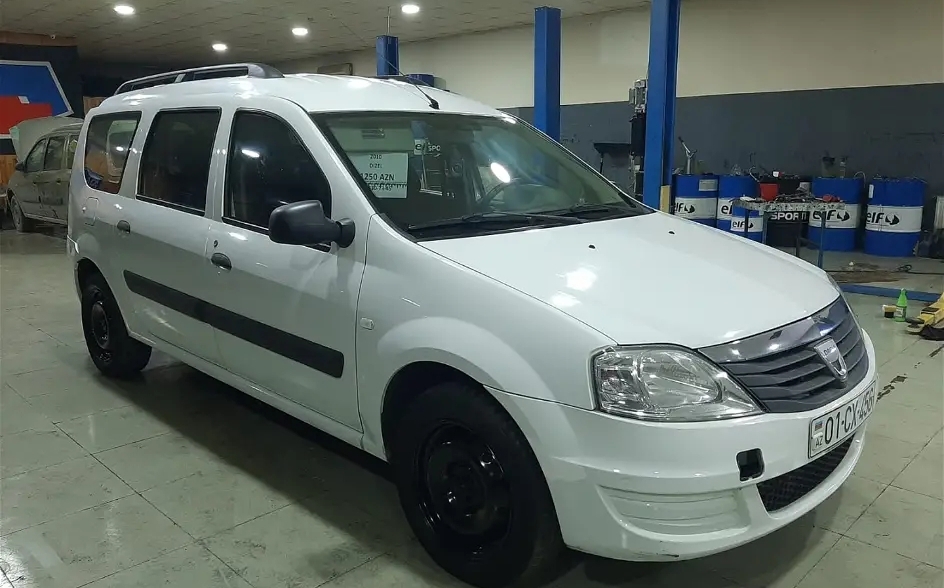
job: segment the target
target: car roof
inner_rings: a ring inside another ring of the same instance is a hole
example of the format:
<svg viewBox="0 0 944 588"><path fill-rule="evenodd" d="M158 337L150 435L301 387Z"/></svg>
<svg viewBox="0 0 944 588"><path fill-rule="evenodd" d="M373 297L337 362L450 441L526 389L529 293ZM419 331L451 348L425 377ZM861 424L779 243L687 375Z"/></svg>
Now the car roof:
<svg viewBox="0 0 944 588"><path fill-rule="evenodd" d="M459 95L439 89L390 79L314 74L291 74L277 78L255 78L247 77L200 80L166 84L125 92L106 99L94 110L101 112L132 109L137 111L142 103L172 108L176 98L204 96L214 104L224 105L229 103L250 104L253 94L280 97L295 103L310 113L383 111L388 112L438 112L497 117L508 116L500 111ZM423 91L439 103L438 111L432 108Z"/></svg>
<svg viewBox="0 0 944 588"><path fill-rule="evenodd" d="M63 134L75 133L80 132L84 123L80 122L76 123L72 123L58 128L45 134L44 137Z"/></svg>

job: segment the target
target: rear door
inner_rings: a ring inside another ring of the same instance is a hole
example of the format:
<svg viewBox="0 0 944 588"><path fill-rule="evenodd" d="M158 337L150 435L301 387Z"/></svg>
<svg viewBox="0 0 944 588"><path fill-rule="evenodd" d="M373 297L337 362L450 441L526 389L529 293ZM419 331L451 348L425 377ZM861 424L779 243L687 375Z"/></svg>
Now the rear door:
<svg viewBox="0 0 944 588"><path fill-rule="evenodd" d="M118 226L134 202L133 198L138 157L128 157L133 145L137 155L143 142L144 127L141 123L142 115L141 111L119 111L92 116L80 141L81 156L70 182L70 200L72 204L70 234L79 240L81 245L90 240L95 250L91 252L118 300L128 327L135 334L144 335L143 329L139 328L130 293L125 286L122 271L126 265L127 233L118 230ZM123 136L123 141L108 144L107 138L115 128L131 129Z"/></svg>
<svg viewBox="0 0 944 588"><path fill-rule="evenodd" d="M209 222L205 215L209 180L217 174L211 173L212 159L221 112L219 108L193 107L158 111L154 114L141 152L135 199L127 204L122 212L123 278L132 295L138 325L150 336L213 363L218 363L218 353L213 330L204 320L203 303L213 282L213 268L206 256Z"/></svg>
<svg viewBox="0 0 944 588"><path fill-rule="evenodd" d="M66 214L63 209L64 204L67 200L69 168L65 163L65 156L67 135L53 135L48 138L44 157L43 176L43 182L39 183L42 214L48 218L66 220ZM58 216L60 212L62 216Z"/></svg>

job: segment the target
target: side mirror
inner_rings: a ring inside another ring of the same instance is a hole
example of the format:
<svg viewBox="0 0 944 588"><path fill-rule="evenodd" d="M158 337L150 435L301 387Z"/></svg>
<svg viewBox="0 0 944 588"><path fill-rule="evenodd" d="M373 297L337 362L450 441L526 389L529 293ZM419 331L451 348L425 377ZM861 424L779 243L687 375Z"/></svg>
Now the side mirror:
<svg viewBox="0 0 944 588"><path fill-rule="evenodd" d="M16 162L15 166L15 170L21 172L25 172L25 163L23 162Z"/></svg>
<svg viewBox="0 0 944 588"><path fill-rule="evenodd" d="M325 216L321 202L317 201L301 201L277 207L271 214L269 221L269 237L272 242L299 245L311 245L336 243L342 248L350 245L354 241L355 229L353 221L346 219L339 221L333 221Z"/></svg>

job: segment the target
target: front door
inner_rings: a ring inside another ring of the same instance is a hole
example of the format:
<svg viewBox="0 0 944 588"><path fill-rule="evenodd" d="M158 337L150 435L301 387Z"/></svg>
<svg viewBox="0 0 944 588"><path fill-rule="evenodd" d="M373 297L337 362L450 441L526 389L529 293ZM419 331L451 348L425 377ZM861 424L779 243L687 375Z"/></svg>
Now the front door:
<svg viewBox="0 0 944 588"><path fill-rule="evenodd" d="M9 188L14 194L17 202L23 213L29 216L38 217L44 216L41 201L41 192L42 186L46 181L46 174L43 169L47 139L42 139L36 143L25 160L22 175L18 178L14 177Z"/></svg>
<svg viewBox="0 0 944 588"><path fill-rule="evenodd" d="M264 110L236 110L232 121L225 182L217 197L219 222L213 222L207 254L216 269L213 304L214 323L222 359L226 368L255 385L282 396L352 428L361 430L356 391L354 338L356 302L365 262L367 215L362 215L355 242L348 248L295 246L275 243L267 238L270 211L286 203L313 199L315 194L331 195L321 201L330 218L358 218L351 179L345 178L321 133L301 107L286 101L259 97Z"/></svg>
<svg viewBox="0 0 944 588"><path fill-rule="evenodd" d="M66 220L63 204L67 202L69 168L64 164L67 136L63 135L55 135L48 138L44 159L44 166L43 181L39 185L43 215L48 218ZM62 216L57 215L61 212Z"/></svg>
<svg viewBox="0 0 944 588"><path fill-rule="evenodd" d="M145 334L210 362L219 363L214 330L205 320L204 301L214 277L213 268L205 256L210 222L205 216L208 183L213 165L212 158L221 111L217 108L193 108L160 111L155 114L146 138L135 138L132 151L140 150L135 199L125 204L117 227L123 262L122 275L134 303L136 323ZM104 143L116 142L116 133L110 133ZM141 126L147 128L145 119Z"/></svg>
<svg viewBox="0 0 944 588"><path fill-rule="evenodd" d="M44 205L51 210L46 211L54 218L66 221L68 217L69 197L69 184L77 146L78 142L78 136L73 134L66 137L65 157L62 168L57 174L54 180L55 190L50 199L50 203Z"/></svg>

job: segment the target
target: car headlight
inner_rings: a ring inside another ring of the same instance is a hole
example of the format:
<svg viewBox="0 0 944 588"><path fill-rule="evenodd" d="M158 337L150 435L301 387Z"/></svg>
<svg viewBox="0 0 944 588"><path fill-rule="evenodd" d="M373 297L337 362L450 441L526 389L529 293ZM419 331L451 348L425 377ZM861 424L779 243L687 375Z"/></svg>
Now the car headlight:
<svg viewBox="0 0 944 588"><path fill-rule="evenodd" d="M594 382L600 409L612 414L645 420L674 422L718 420L760 414L761 410L746 391L721 369L690 351L672 347L619 347L605 350L593 358Z"/></svg>

